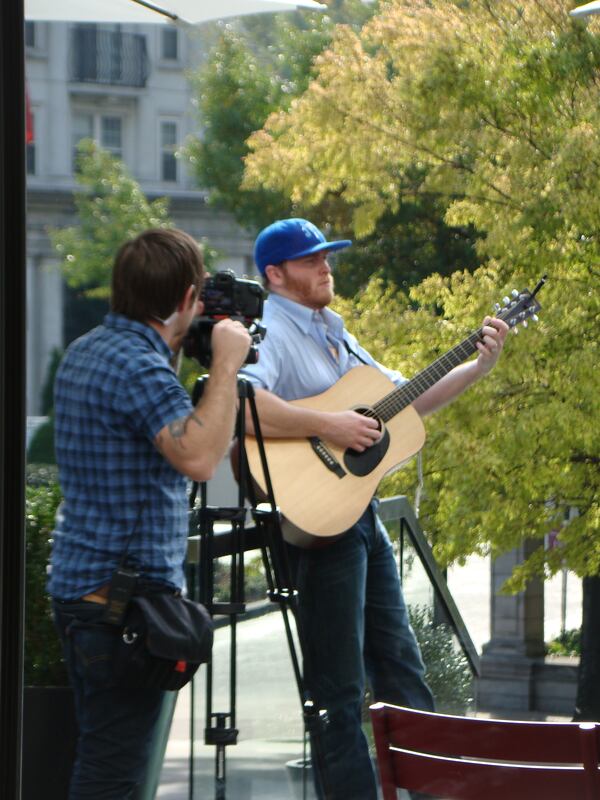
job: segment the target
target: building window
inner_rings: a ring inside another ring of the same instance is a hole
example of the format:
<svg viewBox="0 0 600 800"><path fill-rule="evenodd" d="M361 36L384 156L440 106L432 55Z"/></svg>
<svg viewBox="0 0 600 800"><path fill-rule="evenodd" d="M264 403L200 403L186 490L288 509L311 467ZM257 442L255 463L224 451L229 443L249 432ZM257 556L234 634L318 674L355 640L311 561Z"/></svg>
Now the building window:
<svg viewBox="0 0 600 800"><path fill-rule="evenodd" d="M25 46L32 49L36 47L36 30L34 22L26 21L25 24Z"/></svg>
<svg viewBox="0 0 600 800"><path fill-rule="evenodd" d="M161 53L161 60L176 61L179 59L178 32L176 28L165 27L161 29L161 37L160 41Z"/></svg>
<svg viewBox="0 0 600 800"><path fill-rule="evenodd" d="M77 113L73 115L72 132L72 163L73 173L77 170L78 143L83 139L94 138L94 114Z"/></svg>
<svg viewBox="0 0 600 800"><path fill-rule="evenodd" d="M178 177L177 172L177 163L176 152L178 136L178 126L176 121L168 120L162 120L160 123L160 160L161 180L167 182L177 182Z"/></svg>
<svg viewBox="0 0 600 800"><path fill-rule="evenodd" d="M28 137L28 140L26 144L26 169L27 175L36 175L36 142L35 138L36 126L36 113L30 110L29 115L28 124L31 125L31 138Z"/></svg>
<svg viewBox="0 0 600 800"><path fill-rule="evenodd" d="M122 159L122 119L117 116L102 116L100 119L100 143L101 147L109 151L115 158Z"/></svg>
<svg viewBox="0 0 600 800"><path fill-rule="evenodd" d="M77 147L80 141L87 138L93 139L105 150L111 153L115 158L122 159L123 155L122 141L123 137L123 121L121 117L112 115L104 115L82 112L78 112L73 115L72 134L73 171L76 170Z"/></svg>

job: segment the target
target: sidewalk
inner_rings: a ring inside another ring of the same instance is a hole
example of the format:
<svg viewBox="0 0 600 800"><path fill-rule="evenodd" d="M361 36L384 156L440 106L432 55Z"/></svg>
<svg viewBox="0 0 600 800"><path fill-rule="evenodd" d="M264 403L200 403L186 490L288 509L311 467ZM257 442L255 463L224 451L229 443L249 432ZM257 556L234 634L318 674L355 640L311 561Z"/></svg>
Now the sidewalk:
<svg viewBox="0 0 600 800"><path fill-rule="evenodd" d="M301 759L303 750L300 705L281 616L277 611L254 619L248 619L237 627L237 685L236 726L239 731L238 744L225 748L227 799L235 800L296 800L291 775L300 771L286 768L287 763ZM188 800L191 690L187 687L179 694L157 798L161 800ZM215 796L215 746L204 746L205 694L205 668L201 668L200 679L196 679L196 724L194 752L193 798L206 800ZM219 628L216 632L213 654L213 712L229 711L229 628ZM313 794L307 794L306 800L312 800Z"/></svg>

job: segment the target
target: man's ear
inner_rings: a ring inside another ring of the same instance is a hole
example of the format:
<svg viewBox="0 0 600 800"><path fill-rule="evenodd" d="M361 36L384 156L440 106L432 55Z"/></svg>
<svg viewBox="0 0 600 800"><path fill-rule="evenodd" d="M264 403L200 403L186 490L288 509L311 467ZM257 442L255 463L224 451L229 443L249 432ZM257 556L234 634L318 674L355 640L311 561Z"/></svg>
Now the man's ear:
<svg viewBox="0 0 600 800"><path fill-rule="evenodd" d="M190 285L186 291L181 301L178 305L177 310L180 312L189 309L192 305L196 303L196 288L194 285Z"/></svg>
<svg viewBox="0 0 600 800"><path fill-rule="evenodd" d="M271 285L277 286L281 285L283 278L283 271L280 265L269 265L265 268L264 273L268 280Z"/></svg>

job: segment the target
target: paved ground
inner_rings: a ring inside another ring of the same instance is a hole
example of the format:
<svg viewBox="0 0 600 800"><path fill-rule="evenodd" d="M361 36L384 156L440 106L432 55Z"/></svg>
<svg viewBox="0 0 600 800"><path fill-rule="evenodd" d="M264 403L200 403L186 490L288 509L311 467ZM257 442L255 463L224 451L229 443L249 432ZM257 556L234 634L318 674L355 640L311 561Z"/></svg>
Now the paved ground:
<svg viewBox="0 0 600 800"><path fill-rule="evenodd" d="M296 783L292 777L302 772L297 765L292 768L285 765L301 758L303 749L299 702L280 613L274 613L255 619L249 619L237 627L238 677L237 726L240 732L238 745L226 747L226 800L312 800L312 788L304 799L300 782ZM215 786L215 747L196 744L192 793L189 784L190 726L191 691L185 689L179 696L157 797L161 800L206 800L217 797ZM471 559L466 567L450 570L448 583L478 651L489 638L489 604L490 581L488 560ZM214 693L213 712L228 710L229 641L227 628L217 632L214 655ZM558 576L546 584L546 640L560 633L562 614L562 578ZM570 574L567 584L565 624L568 629L580 625L581 583ZM430 595L426 583L415 569L415 574L404 582L408 602L427 603ZM198 685L196 743L202 743L205 712L204 680Z"/></svg>

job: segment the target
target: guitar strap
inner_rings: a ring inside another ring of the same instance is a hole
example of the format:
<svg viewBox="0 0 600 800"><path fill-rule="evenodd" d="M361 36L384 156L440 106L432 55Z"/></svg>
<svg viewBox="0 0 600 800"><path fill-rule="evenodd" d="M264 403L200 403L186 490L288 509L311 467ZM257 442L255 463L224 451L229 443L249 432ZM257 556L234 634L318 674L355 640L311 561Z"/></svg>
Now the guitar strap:
<svg viewBox="0 0 600 800"><path fill-rule="evenodd" d="M360 354L353 350L348 343L345 337L343 336L342 340L345 348L349 355L352 355L364 364L368 366L371 366L367 361L360 356Z"/></svg>

